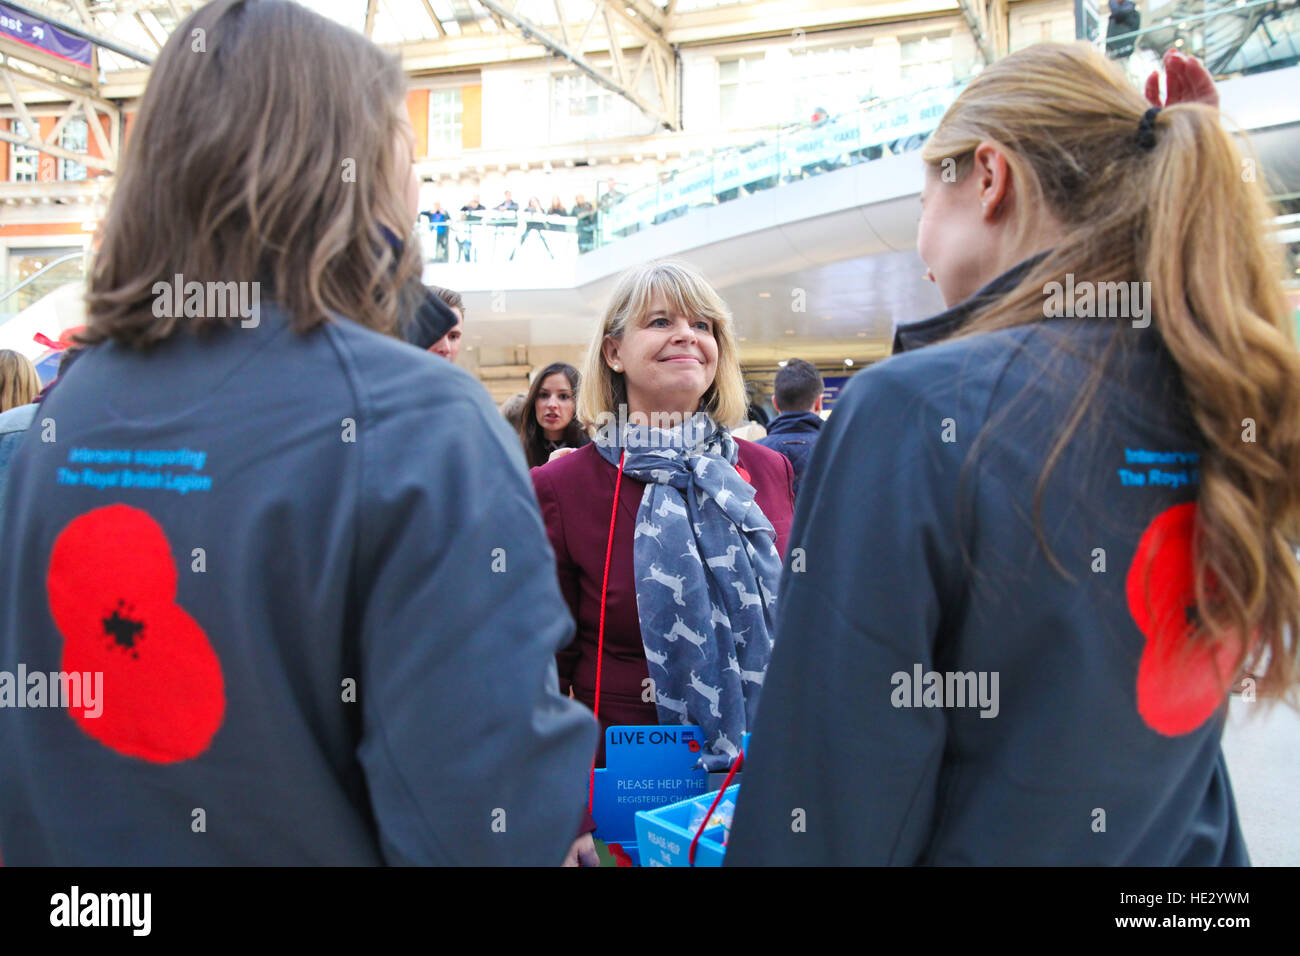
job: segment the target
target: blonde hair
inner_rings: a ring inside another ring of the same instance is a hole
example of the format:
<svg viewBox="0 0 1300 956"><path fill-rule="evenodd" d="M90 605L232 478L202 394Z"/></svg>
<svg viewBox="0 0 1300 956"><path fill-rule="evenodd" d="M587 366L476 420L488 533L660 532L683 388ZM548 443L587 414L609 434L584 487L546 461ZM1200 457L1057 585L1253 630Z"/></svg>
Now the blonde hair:
<svg viewBox="0 0 1300 956"><path fill-rule="evenodd" d="M625 375L613 371L604 359L603 346L607 336L619 340L629 325L634 325L646 315L656 294L662 295L674 312L711 320L718 351L715 379L701 399L700 410L705 412L721 427L730 428L745 420L747 404L730 311L719 295L697 270L684 262L673 260L656 260L627 270L620 278L589 347L582 376L583 386L578 395L577 417L590 426L605 417L618 414L618 407L627 403Z"/></svg>
<svg viewBox="0 0 1300 956"><path fill-rule="evenodd" d="M32 362L20 353L8 349L0 351L0 412L8 411L12 408L28 404L34 401L41 388L38 374Z"/></svg>
<svg viewBox="0 0 1300 956"><path fill-rule="evenodd" d="M1063 226L1063 238L1010 291L980 310L961 335L981 333L1042 320L1045 286L1069 272L1099 282L1150 282L1151 325L1176 363L1191 414L1206 444L1198 493L1194 551L1197 611L1201 624L1192 639L1216 660L1222 650L1236 673L1268 664L1259 686L1260 695L1287 696L1297 682L1296 636L1300 634L1300 568L1293 547L1300 533L1300 354L1282 284L1281 247L1269 237L1270 207L1214 109L1198 103L1174 104L1154 115L1154 143L1139 144L1138 129L1150 106L1113 63L1083 45L1038 44L1008 56L982 72L954 101L921 153L926 164L967 174L976 145L988 139L1004 147L1016 191L1014 214L1022 236L1031 233L1039 209L1048 209ZM1046 479L1095 397L1105 370L1099 362L1051 450L1035 496L1036 527ZM1256 423L1255 441L1242 440L1246 419ZM1127 323L1116 323L1114 348Z"/></svg>

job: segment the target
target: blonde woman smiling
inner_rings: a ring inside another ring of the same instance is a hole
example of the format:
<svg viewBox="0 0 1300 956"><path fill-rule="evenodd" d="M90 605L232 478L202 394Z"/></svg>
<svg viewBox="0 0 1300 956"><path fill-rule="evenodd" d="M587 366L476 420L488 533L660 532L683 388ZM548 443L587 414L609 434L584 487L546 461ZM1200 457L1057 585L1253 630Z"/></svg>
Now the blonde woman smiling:
<svg viewBox="0 0 1300 956"><path fill-rule="evenodd" d="M792 469L783 455L732 437L728 429L743 420L746 406L730 311L712 287L693 268L678 262L651 262L622 276L589 349L578 411L584 421L600 424L594 443L532 471L563 590L579 629L574 642L558 655L561 688L597 711L602 726L664 723L701 725L705 738L702 764L712 770L728 769L737 754L741 735L751 727L769 655L780 560L793 512Z"/></svg>

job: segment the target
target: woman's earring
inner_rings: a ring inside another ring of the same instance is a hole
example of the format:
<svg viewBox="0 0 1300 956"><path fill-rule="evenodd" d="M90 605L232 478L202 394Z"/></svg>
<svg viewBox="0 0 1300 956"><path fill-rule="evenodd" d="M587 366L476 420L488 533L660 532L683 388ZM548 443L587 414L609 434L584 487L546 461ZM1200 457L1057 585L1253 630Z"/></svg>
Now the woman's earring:
<svg viewBox="0 0 1300 956"><path fill-rule="evenodd" d="M621 367L618 363L613 365L613 370L617 372L621 372Z"/></svg>

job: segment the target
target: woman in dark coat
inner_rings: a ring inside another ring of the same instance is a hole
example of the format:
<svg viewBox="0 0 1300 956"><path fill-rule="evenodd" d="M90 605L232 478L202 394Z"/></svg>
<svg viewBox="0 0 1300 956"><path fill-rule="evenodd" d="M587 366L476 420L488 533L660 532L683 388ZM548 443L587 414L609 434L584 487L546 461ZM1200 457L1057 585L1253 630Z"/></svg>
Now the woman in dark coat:
<svg viewBox="0 0 1300 956"><path fill-rule="evenodd" d="M790 548L807 554L807 571L784 582L777 644L728 844L728 865L1239 865L1249 862L1220 741L1231 689L1243 672L1257 675L1259 696L1287 697L1297 689L1300 580L1293 549L1300 536L1300 364L1263 191L1240 175L1241 157L1212 105L1185 100L1152 107L1115 66L1085 47L1042 43L990 65L958 95L921 153L927 167L917 245L950 308L901 331L894 356L853 377L820 438L804 481ZM1171 69L1170 91L1204 88L1186 63Z"/></svg>
<svg viewBox="0 0 1300 956"><path fill-rule="evenodd" d="M726 770L735 759L740 738L752 722L771 649L772 616L786 536L793 514L792 468L783 455L731 437L728 427L744 419L745 399L729 311L713 289L690 266L656 261L624 274L594 338L580 399L579 416L598 427L594 443L531 472L557 563L561 587L579 628L574 642L557 656L561 688L595 709L598 667L600 688L598 715L602 725L688 723L702 726L705 740L701 763L712 770ZM603 649L600 653L601 597L609 548ZM588 835L575 843L575 852L588 846Z"/></svg>

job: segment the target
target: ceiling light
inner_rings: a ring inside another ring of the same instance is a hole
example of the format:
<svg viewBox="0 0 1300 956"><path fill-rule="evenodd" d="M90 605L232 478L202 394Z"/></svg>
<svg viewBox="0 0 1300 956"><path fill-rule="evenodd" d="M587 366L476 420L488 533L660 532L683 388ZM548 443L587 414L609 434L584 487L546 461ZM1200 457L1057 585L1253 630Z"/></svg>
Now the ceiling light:
<svg viewBox="0 0 1300 956"><path fill-rule="evenodd" d="M852 367L854 364L854 360L850 358L846 358L844 361L844 364L849 367Z"/></svg>
<svg viewBox="0 0 1300 956"><path fill-rule="evenodd" d="M782 360L778 362L778 366L782 368L786 367L788 363L787 360Z"/></svg>
<svg viewBox="0 0 1300 956"><path fill-rule="evenodd" d="M795 330L791 329L787 329L786 331L785 329L785 334L790 335L791 335L795 334Z"/></svg>
<svg viewBox="0 0 1300 956"><path fill-rule="evenodd" d="M771 298L771 292L760 292L757 297L766 298Z"/></svg>

